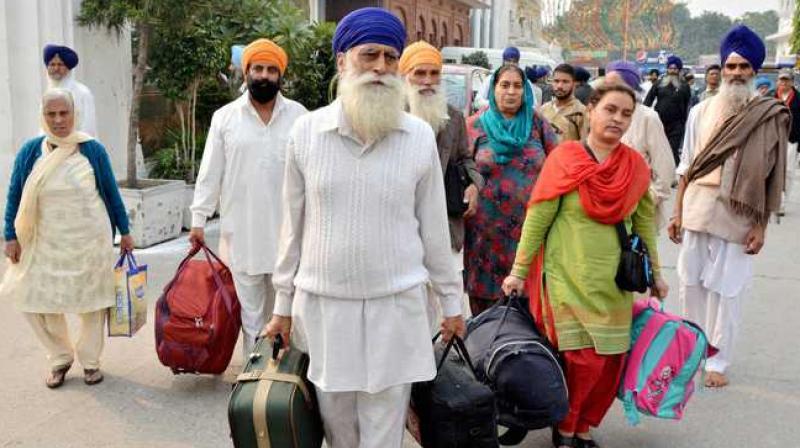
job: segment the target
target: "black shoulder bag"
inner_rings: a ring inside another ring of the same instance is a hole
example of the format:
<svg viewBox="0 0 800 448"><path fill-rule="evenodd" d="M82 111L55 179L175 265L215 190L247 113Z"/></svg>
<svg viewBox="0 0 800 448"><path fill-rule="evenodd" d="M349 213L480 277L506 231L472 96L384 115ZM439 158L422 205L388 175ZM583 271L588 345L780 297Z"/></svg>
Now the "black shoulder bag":
<svg viewBox="0 0 800 448"><path fill-rule="evenodd" d="M469 205L464 201L465 191L471 182L465 166L459 162L448 162L444 177L447 213L451 217L461 217L466 211Z"/></svg>
<svg viewBox="0 0 800 448"><path fill-rule="evenodd" d="M647 246L641 237L636 232L628 236L624 223L620 222L615 225L621 247L621 255L617 273L615 279L617 286L621 289L627 291L643 293L650 287L654 285L654 276Z"/></svg>

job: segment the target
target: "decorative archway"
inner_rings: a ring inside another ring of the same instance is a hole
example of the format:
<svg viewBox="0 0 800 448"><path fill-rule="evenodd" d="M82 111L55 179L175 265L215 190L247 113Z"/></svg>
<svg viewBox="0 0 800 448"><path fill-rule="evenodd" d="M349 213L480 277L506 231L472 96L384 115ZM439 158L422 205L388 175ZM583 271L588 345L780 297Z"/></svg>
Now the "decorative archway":
<svg viewBox="0 0 800 448"><path fill-rule="evenodd" d="M417 29L417 40L425 40L426 38L426 26L425 19L421 14L419 17L419 21Z"/></svg>
<svg viewBox="0 0 800 448"><path fill-rule="evenodd" d="M448 28L446 22L442 22L442 32L440 38L440 49L449 45L449 37Z"/></svg>
<svg viewBox="0 0 800 448"><path fill-rule="evenodd" d="M428 42L432 45L437 45L438 33L437 25L436 21L432 18L431 25L431 31Z"/></svg>

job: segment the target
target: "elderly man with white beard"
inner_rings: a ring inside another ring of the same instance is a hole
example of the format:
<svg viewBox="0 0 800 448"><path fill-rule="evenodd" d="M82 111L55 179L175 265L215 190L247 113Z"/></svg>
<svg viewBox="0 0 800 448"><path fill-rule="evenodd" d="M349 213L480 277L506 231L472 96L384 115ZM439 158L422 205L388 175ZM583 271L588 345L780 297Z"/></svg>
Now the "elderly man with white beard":
<svg viewBox="0 0 800 448"><path fill-rule="evenodd" d="M760 38L746 26L737 25L728 32L721 44L722 75L723 81L718 94L693 108L689 117L681 163L676 171L680 178L674 214L669 227L670 238L676 243L682 243L677 266L680 283L679 298L684 315L701 326L719 353L707 361L705 386L710 387L725 387L729 382L725 370L730 366L741 315L742 299L752 280L752 256L758 254L763 247L766 227L771 214L778 212L785 181L786 147L791 115L785 105L775 99L756 96L753 80L765 59L765 47Z"/></svg>
<svg viewBox="0 0 800 448"><path fill-rule="evenodd" d="M650 107L655 103L654 108L661 120L672 150L676 166L680 160L681 144L684 138L684 134L692 96L691 89L681 76L680 72L683 68L683 61L678 57L672 54L667 61L667 72L661 80L653 84L644 101L644 105Z"/></svg>
<svg viewBox="0 0 800 448"><path fill-rule="evenodd" d="M78 65L79 59L78 54L72 49L66 46L47 44L43 50L43 59L47 72L47 83L49 89L60 88L68 90L73 95L75 111L75 130L83 132L93 137L97 136L97 131L94 96L88 87L75 79L73 70Z"/></svg>
<svg viewBox="0 0 800 448"><path fill-rule="evenodd" d="M408 112L430 124L436 135L436 140L441 167L444 174L451 247L454 258L455 269L460 276L463 271L464 220L476 213L478 193L484 182L476 166L473 153L469 145L466 128L466 122L461 112L448 104L441 83L442 57L440 51L426 42L420 41L406 47L399 61L399 70L405 80L404 86ZM468 302L464 301L463 315L469 312ZM430 304L435 310L436 302L432 300Z"/></svg>
<svg viewBox="0 0 800 448"><path fill-rule="evenodd" d="M461 313L463 282L453 267L442 174L434 133L428 123L403 111L404 101L402 82L397 74L399 58L405 43L406 30L398 18L383 8L364 8L352 12L339 22L332 42L340 77L339 96L332 104L304 116L294 125L287 148L283 195L283 219L277 265L273 276L276 298L273 318L267 328L268 336L280 334L295 347L310 354L308 377L315 387L329 448L401 448L412 383L433 379L435 370L427 312L427 283L439 298L443 310L442 337L446 340L466 330Z"/></svg>

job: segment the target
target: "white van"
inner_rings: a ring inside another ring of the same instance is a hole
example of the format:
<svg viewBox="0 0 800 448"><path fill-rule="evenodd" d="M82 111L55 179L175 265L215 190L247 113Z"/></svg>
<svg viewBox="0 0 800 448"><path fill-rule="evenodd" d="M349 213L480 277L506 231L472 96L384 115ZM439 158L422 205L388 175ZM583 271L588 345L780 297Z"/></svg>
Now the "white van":
<svg viewBox="0 0 800 448"><path fill-rule="evenodd" d="M461 57L480 51L486 54L493 71L502 65L502 54L504 50L491 48L457 47L444 47L441 51L444 63L461 64ZM521 47L520 49L520 57L519 66L524 69L526 67L535 65L540 66L546 66L551 71L557 65L554 60L541 49Z"/></svg>

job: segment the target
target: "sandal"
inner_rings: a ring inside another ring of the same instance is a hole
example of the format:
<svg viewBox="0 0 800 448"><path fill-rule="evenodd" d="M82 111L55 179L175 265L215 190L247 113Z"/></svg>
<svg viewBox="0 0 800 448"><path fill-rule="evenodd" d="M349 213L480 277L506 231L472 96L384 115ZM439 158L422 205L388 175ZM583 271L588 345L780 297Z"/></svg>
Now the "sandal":
<svg viewBox="0 0 800 448"><path fill-rule="evenodd" d="M94 385L98 384L103 381L104 377L99 369L84 369L84 380L85 384L90 385Z"/></svg>
<svg viewBox="0 0 800 448"><path fill-rule="evenodd" d="M72 363L53 369L48 377L45 382L47 387L53 389L57 388L63 385L67 372L70 370Z"/></svg>
<svg viewBox="0 0 800 448"><path fill-rule="evenodd" d="M557 427L552 427L552 443L555 448L560 448L564 446L571 447L578 447L577 443L579 439L575 437L568 437L563 435L558 431Z"/></svg>

